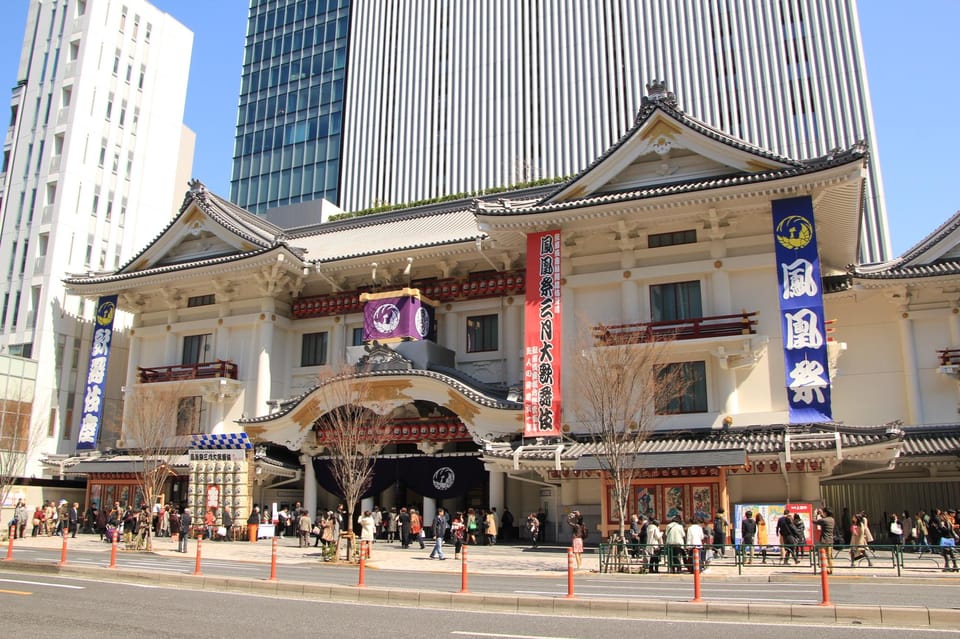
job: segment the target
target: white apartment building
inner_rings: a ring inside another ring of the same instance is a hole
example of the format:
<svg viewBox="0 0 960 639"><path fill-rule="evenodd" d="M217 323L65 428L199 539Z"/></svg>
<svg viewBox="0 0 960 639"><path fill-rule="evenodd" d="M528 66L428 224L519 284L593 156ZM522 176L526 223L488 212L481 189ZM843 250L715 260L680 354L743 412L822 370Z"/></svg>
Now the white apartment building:
<svg viewBox="0 0 960 639"><path fill-rule="evenodd" d="M33 435L43 440L32 456L74 452L76 423L90 348L92 303L65 294L62 279L68 274L114 270L166 223L179 205L192 162L194 134L182 125L193 34L180 23L143 0L31 0L18 73L12 94L0 176L0 264L0 348L11 354L32 358L39 363L31 423ZM107 389L106 420L118 427L119 384ZM26 476L39 474L38 466L30 465ZM118 347L124 350L121 319Z"/></svg>

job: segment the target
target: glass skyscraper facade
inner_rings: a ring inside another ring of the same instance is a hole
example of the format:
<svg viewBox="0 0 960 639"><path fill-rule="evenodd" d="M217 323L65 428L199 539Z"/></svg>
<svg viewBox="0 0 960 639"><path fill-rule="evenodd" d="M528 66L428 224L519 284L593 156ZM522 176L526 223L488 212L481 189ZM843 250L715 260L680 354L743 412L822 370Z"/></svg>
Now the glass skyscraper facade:
<svg viewBox="0 0 960 639"><path fill-rule="evenodd" d="M251 211L262 212L269 208L323 198L336 203L339 199L338 191L350 4L349 0L306 0L283 2L272 0L251 0L250 5L238 113L230 200Z"/></svg>

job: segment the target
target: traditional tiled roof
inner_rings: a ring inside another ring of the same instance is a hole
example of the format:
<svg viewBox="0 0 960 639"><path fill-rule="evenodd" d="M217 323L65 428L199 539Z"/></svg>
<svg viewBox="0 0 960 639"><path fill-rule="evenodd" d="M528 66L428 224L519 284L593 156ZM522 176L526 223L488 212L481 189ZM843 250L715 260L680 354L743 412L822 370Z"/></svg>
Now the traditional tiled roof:
<svg viewBox="0 0 960 639"><path fill-rule="evenodd" d="M807 424L803 425L773 425L755 426L722 430L713 429L698 431L665 431L652 433L647 440L641 443L637 452L643 454L713 451L744 449L748 455L769 455L785 451L785 435L821 433L827 436L839 431L841 446L847 449L903 440L904 433L897 425L855 427L838 424ZM826 438L815 440L791 441L791 451L795 454L813 453L819 451L832 451L835 447L834 440ZM597 455L601 450L594 442L573 442L565 445L561 455L561 460L575 460L584 455ZM529 451L521 451L521 458L530 461L553 461L555 452L535 447ZM485 452L485 456L505 458L512 458L515 446L495 445Z"/></svg>
<svg viewBox="0 0 960 639"><path fill-rule="evenodd" d="M541 202L531 206L519 206L501 209L484 209L483 216L513 216L535 214L553 211L566 210L619 202L639 200L725 188L744 185L757 184L815 173L827 169L863 161L867 154L861 147L855 146L847 151L782 169L777 169L761 172L712 177L707 179L689 181L611 192L576 199L553 203Z"/></svg>
<svg viewBox="0 0 960 639"><path fill-rule="evenodd" d="M952 259L937 260L931 264L902 265L898 262L888 263L890 265L876 270L863 267L851 267L850 272L852 278L863 280L884 280L905 279L960 275L960 259Z"/></svg>
<svg viewBox="0 0 960 639"><path fill-rule="evenodd" d="M905 459L930 456L952 456L960 459L960 424L945 424L930 426L909 426L904 428L905 434L904 445L900 455Z"/></svg>
<svg viewBox="0 0 960 639"><path fill-rule="evenodd" d="M506 389L495 394L491 386L469 383L470 378L462 374L455 377L449 374L429 370L415 369L399 371L395 370L369 371L347 376L347 378L422 377L428 378L443 382L475 403L491 408L517 411L522 410L522 403L506 399ZM310 388L299 395L281 403L279 411L262 416L237 420L238 424L253 424L269 422L281 418L292 411L311 394L320 388L323 384L319 384Z"/></svg>

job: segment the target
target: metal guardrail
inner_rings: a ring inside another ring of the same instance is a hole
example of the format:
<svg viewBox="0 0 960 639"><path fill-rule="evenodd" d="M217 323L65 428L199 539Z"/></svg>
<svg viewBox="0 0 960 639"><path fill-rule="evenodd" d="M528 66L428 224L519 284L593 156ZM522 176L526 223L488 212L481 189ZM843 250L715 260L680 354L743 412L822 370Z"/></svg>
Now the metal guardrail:
<svg viewBox="0 0 960 639"><path fill-rule="evenodd" d="M867 567L877 570L888 570L901 577L904 571L947 572L960 576L960 552L957 548L926 545L914 546L871 544L867 546L847 545L818 545L797 547L796 559L792 554L785 555L780 545L753 545L751 554L748 547L727 545L727 559L732 558L739 574L758 568L768 568L782 565L791 567L802 566L811 570L813 574L819 574L823 568L819 557L821 548L829 551L834 573L840 570L855 570ZM635 574L692 572L692 546L680 545L651 545L616 542L599 544L599 569L601 573L622 572ZM715 558L714 546L705 544L702 548L703 570L707 570Z"/></svg>

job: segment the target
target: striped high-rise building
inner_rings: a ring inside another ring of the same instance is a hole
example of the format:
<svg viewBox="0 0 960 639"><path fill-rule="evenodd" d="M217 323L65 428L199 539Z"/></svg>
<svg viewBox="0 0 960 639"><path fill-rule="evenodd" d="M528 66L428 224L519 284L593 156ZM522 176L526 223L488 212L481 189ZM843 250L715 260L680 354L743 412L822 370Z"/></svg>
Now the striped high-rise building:
<svg viewBox="0 0 960 639"><path fill-rule="evenodd" d="M191 168L195 135L182 124L193 34L175 19L143 0L30 0L17 76L4 79L13 85L0 179L0 305L0 352L37 361L37 376L31 389L31 465L40 457L75 450L92 333L93 303L66 294L62 281L67 274L114 270L158 233L179 207ZM103 398L105 422L118 429L121 375L113 374ZM121 367L125 364L124 339L118 330L113 361ZM28 464L26 474L40 475L42 469ZM117 328L127 328L121 318Z"/></svg>
<svg viewBox="0 0 960 639"><path fill-rule="evenodd" d="M231 199L254 211L326 198L347 211L403 203L575 174L616 140L632 123L648 82L663 80L687 113L748 142L795 158L812 158L863 140L871 151L860 252L864 262L888 257L890 248L866 71L855 0L479 0L470 2L427 0L251 0L237 128Z"/></svg>

